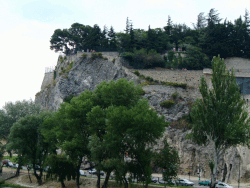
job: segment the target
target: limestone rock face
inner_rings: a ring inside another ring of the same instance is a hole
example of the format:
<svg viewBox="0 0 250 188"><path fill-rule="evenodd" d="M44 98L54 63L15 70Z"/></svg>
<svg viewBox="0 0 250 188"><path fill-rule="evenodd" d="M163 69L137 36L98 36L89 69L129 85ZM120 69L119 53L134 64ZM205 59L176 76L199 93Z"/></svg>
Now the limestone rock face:
<svg viewBox="0 0 250 188"><path fill-rule="evenodd" d="M54 110L58 109L65 98L70 96L72 94L77 96L85 90L94 90L97 85L104 81L116 80L120 78L125 78L129 80L133 80L137 83L137 76L133 74L125 68L120 65L120 58L118 57L115 63L110 61L99 58L91 61L90 54L88 54L87 58L83 59L77 55L70 56L61 62L59 57L55 72L55 79L49 82L47 78L45 78L47 85L42 84L42 89L36 96L35 101L41 104L43 108ZM73 65L71 69L69 67L73 61Z"/></svg>

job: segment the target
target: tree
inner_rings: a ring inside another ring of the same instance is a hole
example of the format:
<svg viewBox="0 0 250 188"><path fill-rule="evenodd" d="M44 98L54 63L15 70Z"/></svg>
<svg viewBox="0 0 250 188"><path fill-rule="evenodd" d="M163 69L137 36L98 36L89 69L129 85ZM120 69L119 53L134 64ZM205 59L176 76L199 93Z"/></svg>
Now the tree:
<svg viewBox="0 0 250 188"><path fill-rule="evenodd" d="M42 110L40 106L41 105L36 104L31 100L25 100L21 101L16 101L15 103L11 102L6 103L0 111L0 139L7 140L10 132L10 129L14 123L18 121L20 118L25 116L29 114L33 114L40 113Z"/></svg>
<svg viewBox="0 0 250 188"><path fill-rule="evenodd" d="M206 25L206 19L204 15L204 12L200 12L202 13L198 13L200 14L198 15L196 24L194 23L192 23L192 24L194 28L194 29L199 30L205 27Z"/></svg>
<svg viewBox="0 0 250 188"><path fill-rule="evenodd" d="M107 142L106 143L104 138L107 133L107 111L110 107L115 106L131 107L137 104L138 100L142 97L140 96L141 92L141 87L135 86L133 82L129 82L124 79L120 79L116 82L112 81L108 82L103 82L97 86L93 93L93 108L89 111L87 115L87 119L89 124L89 130L91 134L90 144L89 145L91 152L91 158L94 162L96 166L98 178L97 187L100 187L100 170L104 170L106 173L106 178L103 187L107 187L108 181L110 174L114 168L114 165L111 164L110 159L112 158L112 154L114 151L114 147L112 150L108 150L106 146Z"/></svg>
<svg viewBox="0 0 250 188"><path fill-rule="evenodd" d="M0 111L0 138L1 140L5 140L7 144L9 142L8 138L10 133L10 130L14 123L18 121L21 118L26 116L27 115L32 114L36 114L42 112L41 106L36 104L31 100L25 100L21 101L16 101L15 103L11 102L6 103ZM18 163L20 164L18 168L17 167L16 175L19 175L19 173L22 161L21 156L18 155ZM0 147L2 152L5 152L6 146L7 145L1 145L1 147ZM11 155L11 151L9 150L8 151ZM1 154L0 156L0 160L2 160L1 158Z"/></svg>
<svg viewBox="0 0 250 188"><path fill-rule="evenodd" d="M111 25L109 32L108 31L109 43L109 47L113 50L117 48L117 46L116 35L113 27Z"/></svg>
<svg viewBox="0 0 250 188"><path fill-rule="evenodd" d="M75 167L73 163L63 154L55 155L57 154L53 154L49 156L47 160L46 160L50 167L48 170L47 177L53 177L56 179L58 178L61 183L61 187L63 188L66 187L63 181L67 179L69 182L71 179L75 179L76 173Z"/></svg>
<svg viewBox="0 0 250 188"><path fill-rule="evenodd" d="M128 17L127 16L126 22L126 26L125 30L124 30L126 34L129 34L130 29L130 25L131 23L130 24L131 19L130 21Z"/></svg>
<svg viewBox="0 0 250 188"><path fill-rule="evenodd" d="M70 51L71 46L70 41L71 36L70 35L67 29L62 29L64 30L58 29L56 29L51 37L50 42L51 46L50 44L50 49L55 51L56 52L60 51L66 54L68 54Z"/></svg>
<svg viewBox="0 0 250 188"><path fill-rule="evenodd" d="M79 180L80 176L79 172L82 161L84 157L90 158L90 151L88 147L89 139L90 135L88 129L87 117L87 113L92 110L93 104L93 93L87 90L86 90L77 97L73 97L69 102L62 103L61 106L54 116L48 119L44 123L44 129L43 134L49 143L57 142L57 147L61 149L69 158L69 161L71 161L75 167L76 181L77 187L80 187Z"/></svg>
<svg viewBox="0 0 250 188"><path fill-rule="evenodd" d="M183 59L182 64L181 63L180 68L186 68L192 70L202 70L203 68L207 68L211 67L210 61L209 61L208 57L204 54L200 48L193 46L189 45L187 48L186 55Z"/></svg>
<svg viewBox="0 0 250 188"><path fill-rule="evenodd" d="M219 13L217 13L217 9L216 11L213 7L212 10L211 8L207 16L207 25L210 26L216 24L217 24L223 19L219 18Z"/></svg>
<svg viewBox="0 0 250 188"><path fill-rule="evenodd" d="M156 140L161 137L167 125L164 120L163 116L158 116L157 112L149 108L148 101L143 99L138 101L137 101L135 105L130 107L124 106L110 106L107 110L107 132L104 138L107 147L109 151L112 151L114 158L120 161L125 160L125 166L127 166L127 170L131 173L133 178L137 178L141 181L145 181L146 183L145 187L147 187L149 182L152 182L150 177L152 172L151 163L153 155L152 150L153 146L156 144ZM118 174L122 174L124 179L124 172L122 173L118 170Z"/></svg>
<svg viewBox="0 0 250 188"><path fill-rule="evenodd" d="M163 142L164 144L163 148L158 150L154 157L154 164L162 169L163 169L163 176L165 182L166 180L167 184L170 184L172 182L173 178L175 178L177 175L180 162L178 154L178 152L168 144L166 139L165 138Z"/></svg>
<svg viewBox="0 0 250 188"><path fill-rule="evenodd" d="M130 25L130 29L129 33L130 37L129 46L129 51L133 52L133 51L135 44L135 40L134 31L132 23Z"/></svg>
<svg viewBox="0 0 250 188"><path fill-rule="evenodd" d="M27 115L24 117L20 119L13 125L11 129L9 138L9 142L7 146L8 149L16 151L19 155L24 157L29 161L30 161L34 170L34 174L40 186L42 182L43 168L45 160L48 154L48 150L49 146L47 142L44 141L44 137L41 133L42 127L42 125L45 119L51 117L52 114L49 112L43 113L39 114ZM39 173L40 174L37 174L36 165L40 166Z"/></svg>
<svg viewBox="0 0 250 188"><path fill-rule="evenodd" d="M191 112L191 116L193 123L191 137L193 141L200 145L206 145L210 144L213 150L210 157L211 177L211 186L214 187L217 174L218 163L227 148L241 144L245 144L249 143L250 137L250 129L248 115L244 105L244 101L241 97L233 71L231 72L226 71L226 66L223 60L218 57L214 57L212 61L212 69L213 71L211 80L212 84L212 88L208 88L208 85L204 77L201 78L200 86L199 87L202 99L197 99L194 104Z"/></svg>

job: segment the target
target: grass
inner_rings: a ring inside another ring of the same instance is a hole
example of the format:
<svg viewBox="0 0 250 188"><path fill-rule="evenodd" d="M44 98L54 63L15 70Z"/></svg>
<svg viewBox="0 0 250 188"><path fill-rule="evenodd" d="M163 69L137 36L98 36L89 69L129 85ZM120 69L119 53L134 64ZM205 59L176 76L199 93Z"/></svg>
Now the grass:
<svg viewBox="0 0 250 188"><path fill-rule="evenodd" d="M29 187L24 187L19 185L9 184L2 182L0 182L0 188L2 187L6 187L19 188L27 188Z"/></svg>
<svg viewBox="0 0 250 188"><path fill-rule="evenodd" d="M3 159L8 159L12 162L14 163L17 162L17 158L19 157L15 156L11 156L13 157L8 156L4 156Z"/></svg>
<svg viewBox="0 0 250 188"><path fill-rule="evenodd" d="M147 80L140 85L163 85L176 87L180 87L184 89L188 88L187 87L187 84L185 83L181 83L167 82L156 80L155 80L151 77L148 76L146 77L143 75L138 72L140 71L134 71L133 73L137 75L137 77L138 75L140 79L144 79Z"/></svg>

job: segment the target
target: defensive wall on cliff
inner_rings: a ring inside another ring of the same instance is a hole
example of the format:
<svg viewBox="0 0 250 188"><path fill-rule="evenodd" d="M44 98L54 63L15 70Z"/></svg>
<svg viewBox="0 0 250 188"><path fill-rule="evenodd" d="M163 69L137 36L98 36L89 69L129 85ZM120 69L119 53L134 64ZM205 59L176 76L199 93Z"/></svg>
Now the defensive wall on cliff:
<svg viewBox="0 0 250 188"><path fill-rule="evenodd" d="M152 79L162 81L169 82L182 83L186 83L189 87L194 88L198 88L200 82L201 76L204 76L208 82L208 84L211 88L211 82L210 80L212 72L211 69L195 70L180 70L158 69L129 69L129 71L133 72L136 70L146 77L148 76L154 78ZM226 66L228 70L232 70L232 68L233 68L235 72L236 78L248 78L248 76L250 80L250 60L242 58L232 57L233 58L229 58L225 59ZM53 81L54 71L46 71L45 74L42 85L41 86L41 90L42 90L48 85L53 83ZM116 59L120 56L118 52L102 52L103 56L108 58L109 61L113 61L111 60ZM81 56L84 53L80 52L76 52L78 53L74 55L66 56L69 61L69 62L78 60ZM245 95L246 98L250 100L250 95ZM61 67L57 67L58 70Z"/></svg>

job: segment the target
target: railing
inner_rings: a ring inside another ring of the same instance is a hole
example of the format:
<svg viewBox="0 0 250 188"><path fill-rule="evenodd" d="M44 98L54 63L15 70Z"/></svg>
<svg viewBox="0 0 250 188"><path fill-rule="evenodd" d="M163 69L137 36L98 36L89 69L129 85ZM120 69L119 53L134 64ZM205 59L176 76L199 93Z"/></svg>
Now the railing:
<svg viewBox="0 0 250 188"><path fill-rule="evenodd" d="M45 73L50 73L54 71L55 70L55 66L51 66L49 67L45 67Z"/></svg>

